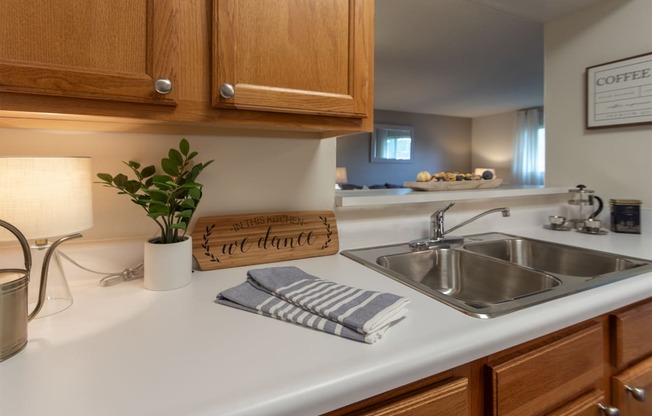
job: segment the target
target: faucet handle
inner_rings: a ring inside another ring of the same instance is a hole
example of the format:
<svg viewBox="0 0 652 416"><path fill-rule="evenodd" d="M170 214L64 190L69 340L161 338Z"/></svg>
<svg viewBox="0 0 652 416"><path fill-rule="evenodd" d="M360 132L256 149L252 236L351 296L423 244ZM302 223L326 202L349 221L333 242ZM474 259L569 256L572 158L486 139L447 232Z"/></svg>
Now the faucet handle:
<svg viewBox="0 0 652 416"><path fill-rule="evenodd" d="M455 202L449 202L446 206L435 211L431 216L431 220L434 222L437 218L441 218L445 212L453 206L455 205Z"/></svg>

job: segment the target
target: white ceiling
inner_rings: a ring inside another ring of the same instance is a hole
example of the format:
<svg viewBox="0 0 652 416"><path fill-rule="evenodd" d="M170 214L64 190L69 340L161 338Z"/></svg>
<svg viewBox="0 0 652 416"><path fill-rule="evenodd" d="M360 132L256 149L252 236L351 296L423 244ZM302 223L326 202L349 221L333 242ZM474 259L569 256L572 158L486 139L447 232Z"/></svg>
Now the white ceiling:
<svg viewBox="0 0 652 416"><path fill-rule="evenodd" d="M606 0L376 0L375 43L375 109L466 117L478 117L543 105L543 24Z"/></svg>

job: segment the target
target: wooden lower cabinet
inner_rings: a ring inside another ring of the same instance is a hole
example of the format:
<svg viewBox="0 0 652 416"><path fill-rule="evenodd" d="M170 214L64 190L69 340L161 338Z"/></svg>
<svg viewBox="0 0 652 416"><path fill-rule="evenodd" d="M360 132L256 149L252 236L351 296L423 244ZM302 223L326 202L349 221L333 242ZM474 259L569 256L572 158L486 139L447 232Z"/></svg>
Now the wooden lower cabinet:
<svg viewBox="0 0 652 416"><path fill-rule="evenodd" d="M620 409L621 416L652 416L652 357L651 357L623 371L612 378L612 397L614 406Z"/></svg>
<svg viewBox="0 0 652 416"><path fill-rule="evenodd" d="M410 384L331 412L327 416L355 415L360 416L439 416L599 416L603 415L636 416L652 416L652 297L647 300L474 361L446 372Z"/></svg>
<svg viewBox="0 0 652 416"><path fill-rule="evenodd" d="M425 380L386 393L326 414L325 416L453 416L469 416L469 402L468 379L464 377L454 377L432 384Z"/></svg>
<svg viewBox="0 0 652 416"><path fill-rule="evenodd" d="M612 361L615 368L620 369L633 363L641 360L642 358L652 354L652 301L636 304L610 314L612 353Z"/></svg>
<svg viewBox="0 0 652 416"><path fill-rule="evenodd" d="M487 366L490 380L487 390L490 402L489 414L496 416L529 416L546 413L579 397L584 392L599 386L603 375L604 356L603 343L604 335L602 325L597 322L592 322L586 327L559 339L541 340L543 345L522 353L518 352L496 361L490 361Z"/></svg>
<svg viewBox="0 0 652 416"><path fill-rule="evenodd" d="M374 416L469 416L468 403L468 380L464 378L458 379L398 398L382 405L375 409L367 409L355 415Z"/></svg>
<svg viewBox="0 0 652 416"><path fill-rule="evenodd" d="M602 413L598 404L602 404L603 406L606 401L606 394L602 391L594 390L589 392L553 411L546 414L546 416L596 416L602 414Z"/></svg>

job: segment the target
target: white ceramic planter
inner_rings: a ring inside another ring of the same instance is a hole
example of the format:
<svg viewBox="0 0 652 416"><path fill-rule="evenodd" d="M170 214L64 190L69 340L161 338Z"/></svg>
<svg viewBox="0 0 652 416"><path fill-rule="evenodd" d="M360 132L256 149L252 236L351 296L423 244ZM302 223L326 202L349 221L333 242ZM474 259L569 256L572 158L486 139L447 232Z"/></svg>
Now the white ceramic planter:
<svg viewBox="0 0 652 416"><path fill-rule="evenodd" d="M150 240L144 243L144 288L151 290L164 291L180 288L187 285L191 282L192 274L192 240L190 236L186 236L184 241L170 244L160 244L154 243Z"/></svg>

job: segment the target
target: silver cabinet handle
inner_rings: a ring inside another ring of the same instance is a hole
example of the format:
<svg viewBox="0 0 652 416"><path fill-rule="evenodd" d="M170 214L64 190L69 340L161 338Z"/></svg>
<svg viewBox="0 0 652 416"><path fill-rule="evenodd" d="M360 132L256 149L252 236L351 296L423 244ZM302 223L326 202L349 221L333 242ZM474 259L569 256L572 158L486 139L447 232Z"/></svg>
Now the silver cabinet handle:
<svg viewBox="0 0 652 416"><path fill-rule="evenodd" d="M154 81L154 87L157 93L165 95L166 94L170 93L172 89L172 84L170 80L168 79L161 78Z"/></svg>
<svg viewBox="0 0 652 416"><path fill-rule="evenodd" d="M225 83L221 85L219 90L220 94L222 97L227 99L231 98L235 95L235 91L234 86L228 83Z"/></svg>
<svg viewBox="0 0 652 416"><path fill-rule="evenodd" d="M633 398L637 401L642 402L644 402L646 398L646 393L645 389L638 387L633 387L628 385L624 385L625 389L627 393L631 394Z"/></svg>
<svg viewBox="0 0 652 416"><path fill-rule="evenodd" d="M600 403L598 405L599 410L604 414L608 416L620 416L620 412L618 408L609 406L606 406Z"/></svg>

